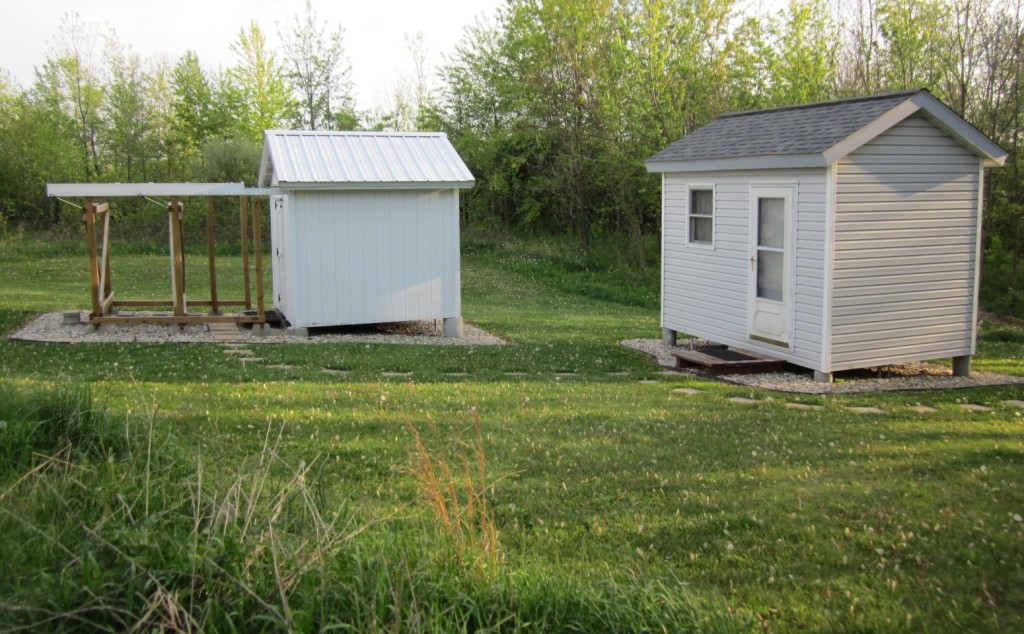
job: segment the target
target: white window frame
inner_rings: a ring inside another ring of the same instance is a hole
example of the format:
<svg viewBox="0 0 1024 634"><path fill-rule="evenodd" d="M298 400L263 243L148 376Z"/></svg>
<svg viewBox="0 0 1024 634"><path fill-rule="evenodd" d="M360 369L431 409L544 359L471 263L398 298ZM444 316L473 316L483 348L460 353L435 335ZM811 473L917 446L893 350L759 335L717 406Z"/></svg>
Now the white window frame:
<svg viewBox="0 0 1024 634"><path fill-rule="evenodd" d="M686 188L686 247L715 250L717 232L716 221L718 216L717 209L717 195L715 183L689 183ZM710 242L698 241L694 241L691 229L692 225L691 218L708 218L704 215L696 215L692 214L692 191L710 191L712 198L711 231L712 233Z"/></svg>

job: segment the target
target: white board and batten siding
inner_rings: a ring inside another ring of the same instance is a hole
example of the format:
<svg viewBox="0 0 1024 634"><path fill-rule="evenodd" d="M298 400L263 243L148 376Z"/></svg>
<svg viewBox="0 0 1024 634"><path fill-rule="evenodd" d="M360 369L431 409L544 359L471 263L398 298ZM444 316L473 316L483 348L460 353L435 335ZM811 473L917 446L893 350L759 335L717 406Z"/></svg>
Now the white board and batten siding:
<svg viewBox="0 0 1024 634"><path fill-rule="evenodd" d="M824 297L826 169L738 171L664 174L664 197L662 327L725 344L758 352L808 367L819 367L822 355L822 309ZM795 232L791 287L793 294L791 321L792 340L788 349L750 339L748 318L751 188L773 184L795 185L795 215L787 229ZM714 240L711 246L687 244L688 188L692 186L714 188Z"/></svg>
<svg viewBox="0 0 1024 634"><path fill-rule="evenodd" d="M275 301L294 327L313 327L337 324L368 324L459 317L461 313L458 210L456 189L435 190L291 191L287 198L287 212L277 221L283 224L275 234L281 243L273 245L275 255L291 262L275 278Z"/></svg>
<svg viewBox="0 0 1024 634"><path fill-rule="evenodd" d="M975 281L980 159L919 114L896 125L836 164L835 228L830 371L915 360L960 356L973 354Z"/></svg>

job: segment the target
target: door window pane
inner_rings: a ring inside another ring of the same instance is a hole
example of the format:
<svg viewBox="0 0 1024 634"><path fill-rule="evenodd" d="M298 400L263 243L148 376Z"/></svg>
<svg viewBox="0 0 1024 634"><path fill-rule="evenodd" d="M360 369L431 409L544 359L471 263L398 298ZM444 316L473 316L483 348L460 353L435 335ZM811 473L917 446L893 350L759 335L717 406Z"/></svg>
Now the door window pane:
<svg viewBox="0 0 1024 634"><path fill-rule="evenodd" d="M758 198L758 246L763 246L781 249L784 248L785 230L784 222L785 214L785 200L781 198Z"/></svg>
<svg viewBox="0 0 1024 634"><path fill-rule="evenodd" d="M783 282L784 254L780 252L768 251L759 249L757 255L757 297L781 302L783 298Z"/></svg>

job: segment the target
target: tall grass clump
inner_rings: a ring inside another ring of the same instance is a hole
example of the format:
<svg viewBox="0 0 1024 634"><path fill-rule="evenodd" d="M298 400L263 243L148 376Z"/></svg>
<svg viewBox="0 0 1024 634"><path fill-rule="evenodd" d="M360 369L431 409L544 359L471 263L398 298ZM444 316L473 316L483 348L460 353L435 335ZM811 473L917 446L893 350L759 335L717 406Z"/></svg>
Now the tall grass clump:
<svg viewBox="0 0 1024 634"><path fill-rule="evenodd" d="M67 459L82 458L101 459L124 452L127 447L127 439L123 429L110 418L106 412L95 403L88 385L64 384L18 389L9 384L0 383L0 473L24 470L31 467L40 460L59 454Z"/></svg>
<svg viewBox="0 0 1024 634"><path fill-rule="evenodd" d="M474 409L473 414L473 440L467 442L458 430L456 439L461 455L453 458L446 450L436 423L430 422L435 449L428 449L419 431L411 421L407 423L414 445L415 470L421 496L426 503L446 553L456 567L492 579L497 573L502 556L493 512L488 507L487 495L490 487L488 480L487 464L479 418Z"/></svg>
<svg viewBox="0 0 1024 634"><path fill-rule="evenodd" d="M151 408L149 419L127 421L138 433L124 434L124 452L106 452L105 416L97 413L84 387L55 392L33 410L24 406L38 394L4 387L5 416L13 412L18 436L10 439L11 421L4 428L4 452L32 456L31 464L0 473L0 559L5 565L0 580L0 631L34 630L85 631L309 631L330 619L328 602L334 595L324 588L341 545L360 533L340 503L329 508L315 474L318 460L293 464L279 455L280 436L268 429L260 455L241 461L234 473L220 469L210 474L202 456L189 456L170 434L158 438Z"/></svg>

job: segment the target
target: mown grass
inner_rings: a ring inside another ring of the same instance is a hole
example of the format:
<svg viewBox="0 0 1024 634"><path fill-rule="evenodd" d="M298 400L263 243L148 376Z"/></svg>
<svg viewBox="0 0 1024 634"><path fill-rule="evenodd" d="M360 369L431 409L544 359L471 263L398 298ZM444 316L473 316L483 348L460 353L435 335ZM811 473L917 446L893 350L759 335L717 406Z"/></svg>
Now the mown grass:
<svg viewBox="0 0 1024 634"><path fill-rule="evenodd" d="M0 623L65 627L124 629L140 621L152 628L167 622L142 620L157 599L174 598L182 609L161 611L212 629L310 629L347 624L352 630L652 631L754 629L1012 631L1024 629L1024 423L1020 410L1003 402L1024 397L1019 387L824 397L777 394L681 376L662 376L649 360L618 345L620 339L659 336L650 284L608 263L554 253L554 245L473 243L463 254L464 310L467 320L506 338L511 345L491 348L298 344L254 347L264 364L243 364L213 345L131 345L75 346L0 342L1 397L15 403L64 383L89 385L91 401L123 439L121 448L61 459L75 468L49 469L21 481L0 503L1 560L13 562L0 584ZM410 427L439 430L422 437L428 455L461 455L458 438L472 438L477 419L488 471L487 501L502 552L497 574L482 579L453 564L424 499ZM7 331L35 312L84 306L86 280L82 254L38 253L29 244L18 257L0 259L0 327ZM984 331L975 368L1024 374L1023 334L998 326ZM167 261L159 255L138 254L115 261L115 284L127 283L129 294L165 296ZM229 498L252 503L259 528L254 535L216 517ZM310 566L299 545L326 539L335 545ZM261 496L231 494L250 490L261 462L271 465ZM196 524L237 531L234 540L213 539ZM784 406L796 400L825 406L823 411L796 411ZM882 415L853 414L846 405L878 405ZM60 451L59 444L38 450L35 464ZM204 261L191 262L198 296ZM682 385L704 390L694 397L671 392ZM0 491L10 488L20 470L0 478ZM966 402L991 406L991 412L966 412ZM754 396L756 405L733 403L731 396ZM939 410L925 415L911 409L920 403ZM273 517L279 499L289 510ZM239 262L223 256L228 272Z"/></svg>

